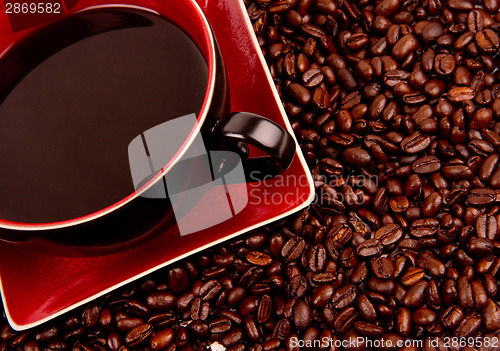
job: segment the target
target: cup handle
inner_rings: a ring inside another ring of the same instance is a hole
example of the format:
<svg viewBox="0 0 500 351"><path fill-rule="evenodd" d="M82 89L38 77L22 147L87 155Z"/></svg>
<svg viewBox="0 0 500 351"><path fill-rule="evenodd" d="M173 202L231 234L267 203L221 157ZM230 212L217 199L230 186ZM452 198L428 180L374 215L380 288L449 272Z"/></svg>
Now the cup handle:
<svg viewBox="0 0 500 351"><path fill-rule="evenodd" d="M217 124L214 131L217 138L222 141L229 140L239 143L247 143L258 148L271 156L273 160L277 162L282 171L286 170L290 165L295 154L296 146L294 138L284 128L272 121L266 118L256 114L245 112L236 112L228 115Z"/></svg>

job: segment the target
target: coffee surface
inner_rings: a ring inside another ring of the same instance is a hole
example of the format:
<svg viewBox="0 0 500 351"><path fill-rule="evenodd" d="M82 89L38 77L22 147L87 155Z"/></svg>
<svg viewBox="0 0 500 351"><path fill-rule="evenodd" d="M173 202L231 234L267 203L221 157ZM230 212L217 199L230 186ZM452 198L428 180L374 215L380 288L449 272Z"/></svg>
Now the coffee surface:
<svg viewBox="0 0 500 351"><path fill-rule="evenodd" d="M0 218L12 221L39 223L66 220L90 214L114 204L135 191L128 158L128 145L136 137L148 129L174 118L194 113L198 115L204 99L208 75L207 63L199 50L189 37L173 24L155 15L132 9L102 9L91 11L74 19L92 27L103 14L117 20L112 28L82 37L75 33L76 40L24 72L24 76L6 96L0 106L0 148L2 156L2 168L0 172ZM20 50L18 62L26 62L30 59ZM137 17L139 24L135 25L133 20L120 20L128 16ZM32 46L33 55L43 51L43 47Z"/></svg>

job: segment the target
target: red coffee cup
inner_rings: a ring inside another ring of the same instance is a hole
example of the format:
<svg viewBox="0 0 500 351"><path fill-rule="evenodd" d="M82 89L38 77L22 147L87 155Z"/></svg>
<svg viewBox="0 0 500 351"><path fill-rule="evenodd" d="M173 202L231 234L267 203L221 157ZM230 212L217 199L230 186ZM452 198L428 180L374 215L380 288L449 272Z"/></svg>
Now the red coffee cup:
<svg viewBox="0 0 500 351"><path fill-rule="evenodd" d="M51 205L50 193L38 192L37 183L29 184L35 191L35 197L42 199L30 211L17 217L3 214L0 205L0 239L58 253L77 255L111 252L129 247L140 241L159 233L175 224L169 201L145 198L141 196L160 182L181 159L196 138L202 135L209 150L227 148L240 153L244 157L248 157L248 144L270 156L264 159L271 162L283 171L289 166L295 153L295 142L292 136L280 126L261 116L249 113L231 113L228 82L221 54L210 26L202 11L194 0L168 1L134 1L117 4L113 2L82 1L67 14L41 26L16 34L16 41L0 56L0 75L5 78L0 85L0 128L2 123L2 111L8 111L9 104L16 91L41 69L44 64L57 55L61 55L88 38L98 38L118 30L133 28L139 22L166 20L179 28L194 42L206 61L208 72L202 101L193 124L178 133L177 140L166 154L170 155L160 169L133 191L121 195L117 201L110 201L93 209L68 211L69 215L60 217L43 206L44 202ZM78 165L80 157L85 160L86 148L78 149L71 145L76 155L72 162ZM5 213L12 207L20 208L27 202L24 196L19 196L19 203L4 205ZM60 191L62 197L67 193L70 200L74 201L70 186ZM12 140L11 150L16 156L21 147ZM114 175L120 182L131 175L119 172ZM26 119L25 127L30 122L37 123L36 117L29 115ZM22 135L23 129L10 128L9 133ZM35 212L43 212L47 209L47 216L30 216ZM30 164L22 157L18 164ZM145 132L142 125L138 130L138 134ZM0 181L9 184L11 177ZM89 185L89 189L100 188ZM36 168L32 174L36 178ZM62 201L56 202L60 207ZM26 217L25 221L17 220Z"/></svg>

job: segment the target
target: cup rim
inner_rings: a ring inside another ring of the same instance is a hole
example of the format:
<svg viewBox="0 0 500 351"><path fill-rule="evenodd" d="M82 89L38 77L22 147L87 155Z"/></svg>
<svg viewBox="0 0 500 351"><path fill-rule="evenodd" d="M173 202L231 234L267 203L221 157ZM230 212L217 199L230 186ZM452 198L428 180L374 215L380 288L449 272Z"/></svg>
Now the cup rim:
<svg viewBox="0 0 500 351"><path fill-rule="evenodd" d="M5 229L27 231L46 231L67 228L92 221L107 215L128 204L146 192L168 173L173 166L179 161L194 141L206 119L212 103L216 84L217 67L216 60L217 60L215 39L209 23L202 10L195 0L183 0L186 6L190 6L203 34L204 41L203 43L207 48L205 58L207 62L208 70L208 77L204 100L200 111L197 115L197 121L183 144L176 153L162 169L152 178L133 193L105 208L83 216L61 221L41 223L30 223L11 221L0 218L0 229ZM83 6L82 8L76 7L62 16L55 19L48 23L52 23L65 16L94 9L117 8L129 8L149 12L164 18L170 19L167 15L162 13L158 8L135 5L141 1L128 0L118 3L111 0L106 0L111 3L100 3L95 5ZM0 54L0 60L9 50L12 44ZM36 30L36 28L26 29L27 35ZM190 37L196 46L200 47L200 43ZM186 34L185 30L172 20ZM21 40L24 36L16 38L16 41Z"/></svg>

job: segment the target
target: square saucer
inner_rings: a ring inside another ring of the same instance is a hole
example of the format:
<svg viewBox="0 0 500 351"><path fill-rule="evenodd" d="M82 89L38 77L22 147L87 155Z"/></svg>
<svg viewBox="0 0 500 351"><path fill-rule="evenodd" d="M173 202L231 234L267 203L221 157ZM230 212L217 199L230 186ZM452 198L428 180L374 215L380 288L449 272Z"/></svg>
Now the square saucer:
<svg viewBox="0 0 500 351"><path fill-rule="evenodd" d="M289 215L309 205L314 197L314 185L307 165L297 143L295 156L290 168L277 177L247 184L228 184L232 196L239 193L249 198L246 207L232 218L213 227L182 237L177 228L172 228L151 240L131 249L111 255L88 257L62 257L39 253L10 243L0 242L0 287L5 311L10 325L18 331L34 327L86 303L113 290L192 254ZM196 0L209 20L219 44L228 74L231 98L231 110L236 111L246 111L263 115L284 127L293 135L291 128L260 49L242 0ZM0 53L16 38L4 12L0 17ZM206 193L197 204L197 214L203 214L203 208L210 206L211 193ZM82 0L75 4L71 12L88 7L87 0ZM155 0L135 0L134 5L147 7Z"/></svg>

